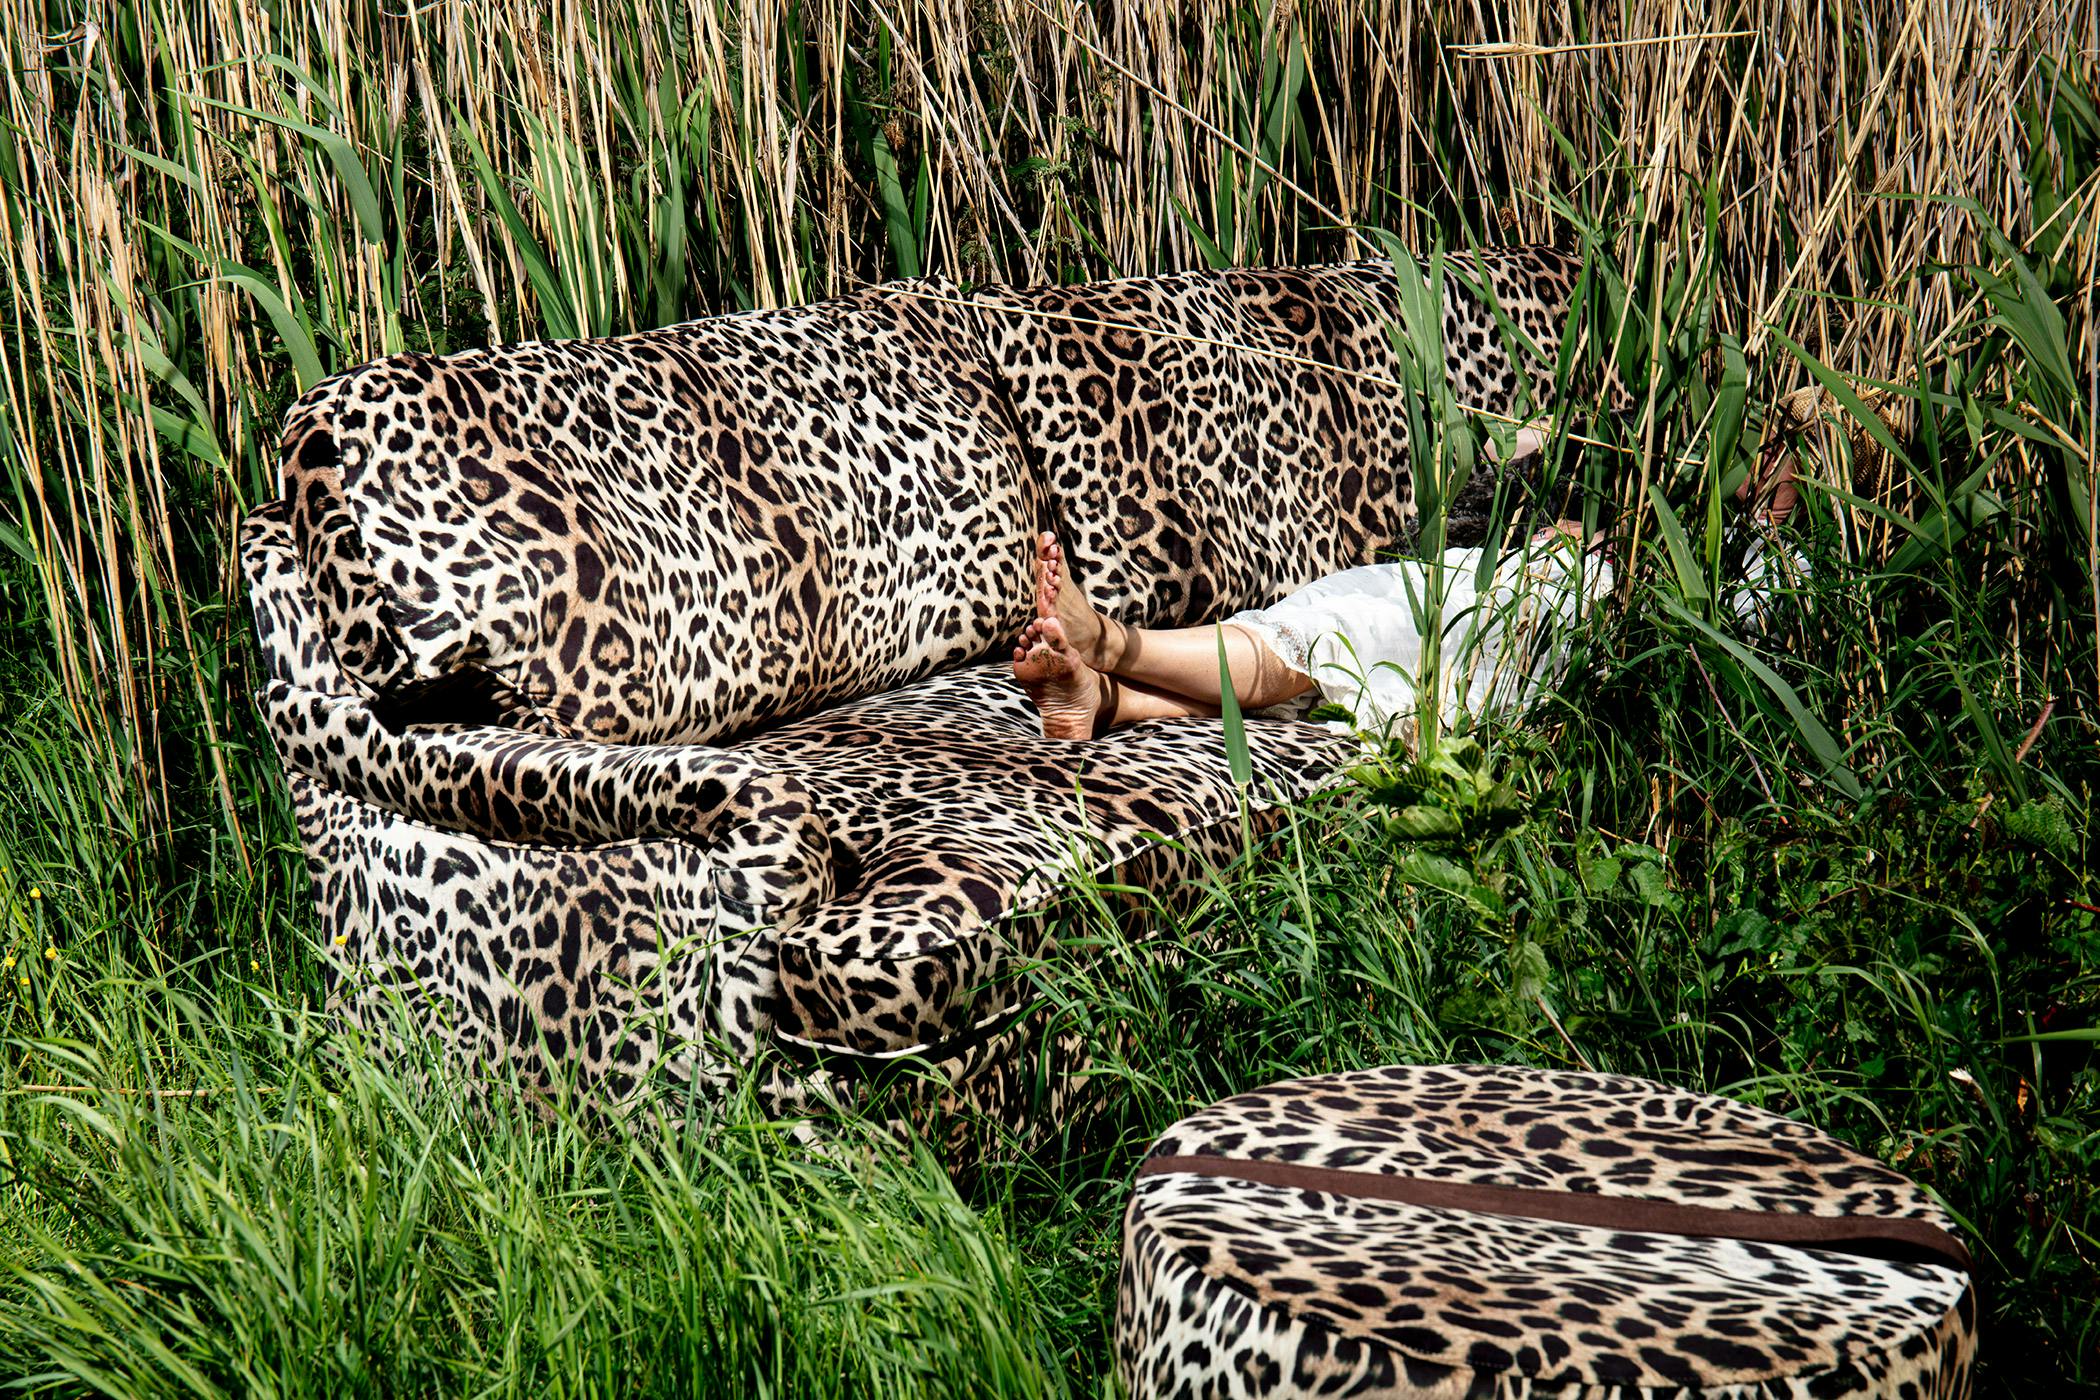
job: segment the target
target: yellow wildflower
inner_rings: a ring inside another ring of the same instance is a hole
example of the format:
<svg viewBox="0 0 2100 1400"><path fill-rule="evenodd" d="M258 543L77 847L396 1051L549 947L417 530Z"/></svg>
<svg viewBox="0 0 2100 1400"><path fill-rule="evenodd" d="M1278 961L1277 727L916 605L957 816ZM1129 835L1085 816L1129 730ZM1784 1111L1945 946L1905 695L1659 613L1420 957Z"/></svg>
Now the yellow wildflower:
<svg viewBox="0 0 2100 1400"><path fill-rule="evenodd" d="M58 950L53 946L47 946L44 955L47 961L54 961L59 957Z"/></svg>

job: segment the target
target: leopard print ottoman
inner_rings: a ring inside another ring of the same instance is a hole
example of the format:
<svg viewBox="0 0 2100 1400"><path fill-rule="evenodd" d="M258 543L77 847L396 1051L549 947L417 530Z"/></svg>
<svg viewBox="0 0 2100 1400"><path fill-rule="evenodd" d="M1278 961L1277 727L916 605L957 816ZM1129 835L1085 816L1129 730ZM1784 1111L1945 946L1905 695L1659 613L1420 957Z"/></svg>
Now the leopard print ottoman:
<svg viewBox="0 0 2100 1400"><path fill-rule="evenodd" d="M1969 1274L1951 1264L1729 1238L1646 1232L1396 1201L1233 1177L1233 1169L1283 1179L1336 1170L1386 1185L1399 1181L1547 1189L1550 1201L1601 1197L1803 1217L1842 1217L1934 1237L1952 1222L1915 1183L1810 1127L1726 1100L1635 1078L1514 1068L1443 1066L1386 1068L1299 1079L1240 1095L1182 1120L1157 1141L1126 1210L1117 1328L1119 1370L1135 1398L1310 1396L1618 1400L1807 1400L1811 1398L1968 1396L1978 1307Z"/></svg>

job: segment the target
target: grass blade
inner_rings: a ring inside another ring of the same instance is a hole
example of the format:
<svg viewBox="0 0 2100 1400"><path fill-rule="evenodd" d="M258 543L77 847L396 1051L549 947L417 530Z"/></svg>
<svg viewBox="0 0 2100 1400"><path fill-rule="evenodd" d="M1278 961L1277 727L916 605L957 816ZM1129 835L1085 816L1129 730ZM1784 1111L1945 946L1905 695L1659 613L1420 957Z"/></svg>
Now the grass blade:
<svg viewBox="0 0 2100 1400"><path fill-rule="evenodd" d="M1793 721L1798 736L1821 766L1834 787L1848 799L1857 800L1864 794L1856 775L1845 765L1843 751L1823 723L1810 711L1790 684L1752 651L1675 602L1665 599L1665 607L1736 661L1765 687Z"/></svg>
<svg viewBox="0 0 2100 1400"><path fill-rule="evenodd" d="M1216 629L1220 682L1220 713L1229 766L1234 783L1243 790L1252 784L1252 766L1241 709L1232 680L1222 623Z"/></svg>

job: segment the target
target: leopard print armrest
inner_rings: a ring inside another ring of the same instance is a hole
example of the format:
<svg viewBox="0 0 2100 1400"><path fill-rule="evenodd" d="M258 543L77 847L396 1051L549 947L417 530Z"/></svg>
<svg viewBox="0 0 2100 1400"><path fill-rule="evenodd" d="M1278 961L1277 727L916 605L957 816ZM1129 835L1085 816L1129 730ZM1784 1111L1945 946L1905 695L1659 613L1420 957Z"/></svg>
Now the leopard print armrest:
<svg viewBox="0 0 2100 1400"><path fill-rule="evenodd" d="M246 583L263 676L332 694L372 694L370 688L351 679L323 622L298 555L291 526L291 502L282 498L253 507L242 519L237 538L237 556Z"/></svg>
<svg viewBox="0 0 2100 1400"><path fill-rule="evenodd" d="M744 756L701 745L628 746L544 737L505 728L470 725L399 727L383 721L374 696L339 664L302 573L284 500L253 509L242 524L240 551L266 677L257 698L287 769L307 774L352 797L425 824L491 839L550 845L592 845L654 837L689 840L717 858L722 895L758 922L786 923L830 896L829 829L802 785Z"/></svg>
<svg viewBox="0 0 2100 1400"><path fill-rule="evenodd" d="M574 847L659 837L686 840L712 853L725 872L724 897L784 922L829 897L831 880L828 827L802 784L744 755L703 745L621 745L535 735L505 728L466 725L389 730L365 701L271 680L261 690L261 705L284 764L359 800L429 825L501 841Z"/></svg>

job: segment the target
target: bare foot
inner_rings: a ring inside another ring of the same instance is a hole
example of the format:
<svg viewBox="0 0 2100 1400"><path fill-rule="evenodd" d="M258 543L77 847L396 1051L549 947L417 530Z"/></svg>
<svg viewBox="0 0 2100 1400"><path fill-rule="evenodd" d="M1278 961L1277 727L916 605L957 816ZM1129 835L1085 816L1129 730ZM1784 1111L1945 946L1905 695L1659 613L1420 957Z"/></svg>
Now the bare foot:
<svg viewBox="0 0 2100 1400"><path fill-rule="evenodd" d="M1541 450L1545 441L1544 433L1537 428L1523 427L1516 432L1508 462L1515 463ZM1491 435L1485 442L1485 451L1490 460L1501 462L1500 450Z"/></svg>
<svg viewBox="0 0 2100 1400"><path fill-rule="evenodd" d="M1102 616L1066 572L1061 546L1052 533L1042 532L1037 543L1035 607L1038 621L1054 618L1061 623L1069 646L1087 666L1103 671L1111 670L1121 650L1122 628Z"/></svg>
<svg viewBox="0 0 2100 1400"><path fill-rule="evenodd" d="M1074 740L1092 739L1103 696L1101 679L1072 646L1061 621L1053 615L1028 624L1012 654L1014 674L1040 712L1046 737Z"/></svg>
<svg viewBox="0 0 2100 1400"><path fill-rule="evenodd" d="M1532 545L1543 545L1555 542L1558 535L1580 543L1583 539L1581 524L1575 520L1563 519L1536 532L1531 538ZM1585 549L1597 550L1606 542L1607 532L1601 525L1589 538Z"/></svg>
<svg viewBox="0 0 2100 1400"><path fill-rule="evenodd" d="M1563 519L1536 532L1530 539L1535 546L1555 543L1560 536L1580 544L1583 540L1582 527L1578 521ZM1605 533L1601 527L1589 538L1588 547L1595 548L1603 539Z"/></svg>

